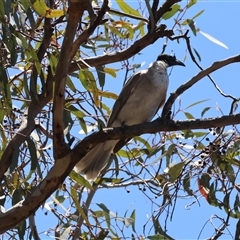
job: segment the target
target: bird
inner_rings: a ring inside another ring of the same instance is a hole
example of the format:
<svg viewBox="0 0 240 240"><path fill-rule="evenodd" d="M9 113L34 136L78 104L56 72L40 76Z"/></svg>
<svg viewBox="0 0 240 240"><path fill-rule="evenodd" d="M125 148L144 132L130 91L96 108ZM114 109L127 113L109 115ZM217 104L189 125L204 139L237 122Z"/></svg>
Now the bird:
<svg viewBox="0 0 240 240"><path fill-rule="evenodd" d="M147 69L139 71L132 75L126 83L123 88L114 104L109 118L107 123L107 127L110 128L133 125L151 121L157 112L164 104L169 83L169 78L167 68L177 65L182 66L186 66L182 61L177 60L175 56L166 54L160 54L157 58L155 62L151 63ZM115 146L120 140L108 140L98 144L92 149L76 164L75 169L76 172L82 174L86 179L94 181L106 166L110 160L111 155Z"/></svg>

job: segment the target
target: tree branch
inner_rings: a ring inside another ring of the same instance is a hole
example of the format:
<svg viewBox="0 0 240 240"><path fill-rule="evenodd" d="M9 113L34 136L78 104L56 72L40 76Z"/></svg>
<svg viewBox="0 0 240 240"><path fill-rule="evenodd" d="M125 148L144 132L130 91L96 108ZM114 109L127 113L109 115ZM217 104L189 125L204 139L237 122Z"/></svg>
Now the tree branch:
<svg viewBox="0 0 240 240"><path fill-rule="evenodd" d="M70 153L57 161L49 172L45 179L41 182L37 188L33 190L24 200L15 205L10 209L5 212L0 213L0 234L11 228L34 213L39 206L54 192L65 179L79 160L98 143L103 142L107 140L131 138L146 133L155 133L161 131L171 131L191 129L206 129L214 127L221 127L229 125L240 124L240 114L235 114L237 115L225 116L217 118L211 118L200 120L194 120L176 121L159 118L152 122L132 126L120 127L112 129L104 129L101 131L94 133L87 137L82 141L78 143Z"/></svg>
<svg viewBox="0 0 240 240"><path fill-rule="evenodd" d="M75 36L79 21L81 19L84 9L82 8L87 5L79 1L72 0L74 1L69 1L68 20L65 35L63 42L61 51L54 78L55 85L53 107L53 144L54 158L56 159L61 158L67 154L69 150L69 148L65 141L64 136L64 127L63 118L65 95L66 77L67 77L69 65L73 57L68 54L72 51L72 47L73 41Z"/></svg>
<svg viewBox="0 0 240 240"><path fill-rule="evenodd" d="M240 62L240 53L239 55L233 56L229 58L219 61L215 62L209 67L206 69L202 71L201 71L191 79L182 85L173 93L171 93L171 94L164 106L162 113L162 117L166 117L169 113L174 102L177 98L180 95L195 84L200 80L211 73L223 67L232 63L239 62Z"/></svg>
<svg viewBox="0 0 240 240"><path fill-rule="evenodd" d="M83 59L84 61L80 60L77 62L71 64L69 69L69 73L73 72L79 69L79 66L84 67L82 68L86 67L84 63L86 62L89 65L93 67L121 61L125 60L133 56L138 53L146 47L153 43L160 38L165 37L169 37L173 35L173 31L171 30L166 30L166 25L162 24L153 32L144 36L144 37L136 41L128 48L122 51L111 53L105 55Z"/></svg>
<svg viewBox="0 0 240 240"><path fill-rule="evenodd" d="M97 18L94 21L89 27L89 28L82 32L81 34L75 41L72 45L70 56L72 58L73 58L79 48L82 43L86 41L100 23L107 10L109 10L108 4L108 0L104 0L103 4L100 10L99 10Z"/></svg>
<svg viewBox="0 0 240 240"><path fill-rule="evenodd" d="M162 16L167 12L171 10L172 5L174 5L176 3L181 2L181 0L169 0L165 1L163 5L158 9L155 15L156 17L156 22L159 21Z"/></svg>

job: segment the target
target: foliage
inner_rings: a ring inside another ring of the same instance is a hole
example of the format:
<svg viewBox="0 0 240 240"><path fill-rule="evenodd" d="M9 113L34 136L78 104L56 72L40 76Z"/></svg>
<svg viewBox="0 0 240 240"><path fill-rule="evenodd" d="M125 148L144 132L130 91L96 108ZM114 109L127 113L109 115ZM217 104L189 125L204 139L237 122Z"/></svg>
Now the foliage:
<svg viewBox="0 0 240 240"><path fill-rule="evenodd" d="M89 151L92 145L100 142L99 138L81 138L78 132L81 126L81 133L88 135L94 130L102 130L111 111L112 100L116 100L117 94L106 88L106 82L109 77L113 83L119 80L121 70L125 71L125 80L142 64L131 64L130 58L162 37L168 42L181 40L181 46L185 47L185 42L191 58L201 60L201 55L189 45L189 30L196 36L199 32L218 45L226 47L223 43L195 27L194 20L203 14L204 10L188 18L184 17L198 0L187 1L169 0L161 4L154 0L152 4L147 0L143 1L136 10L126 1L117 1L113 7L106 1L80 1L9 0L0 2L1 42L0 88L1 94L0 121L1 125L0 198L1 211L0 220L0 231L6 239L20 238L41 239L35 221L38 221L39 211L55 218L56 227L46 225L45 234L62 239L72 238L91 239L119 239L123 238L142 239L172 239L171 233L167 233L168 225L160 225L160 217L171 218L177 205L180 195L191 199L193 203L204 199L208 204L219 208L226 213L222 228L217 229L214 237L219 237L227 226L229 218L240 218L239 200L237 180L240 164L240 147L238 126L229 123L196 129L186 128L173 129L144 136L136 136L123 148L117 152L110 167L103 172L95 182L89 182L73 170L74 165ZM97 192L105 189L110 193L114 189L126 189L126 196L132 186L136 186L152 206L151 216L138 228L138 209L127 210L124 214L112 211L108 205L102 202L94 203L94 197ZM180 106L171 114L174 120L182 111L189 122L199 121L189 112L191 108L208 101L203 99L184 109ZM208 105L201 110L201 119L211 109ZM237 100L233 97L231 115ZM15 223L12 213L20 220ZM233 125L229 129L224 125ZM166 48L164 44L162 51Z"/></svg>

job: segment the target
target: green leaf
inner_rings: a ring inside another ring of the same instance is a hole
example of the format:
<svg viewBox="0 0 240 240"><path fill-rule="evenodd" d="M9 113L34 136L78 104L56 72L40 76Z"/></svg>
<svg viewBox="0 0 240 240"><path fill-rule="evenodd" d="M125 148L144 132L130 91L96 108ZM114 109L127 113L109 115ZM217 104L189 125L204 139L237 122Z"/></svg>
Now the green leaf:
<svg viewBox="0 0 240 240"><path fill-rule="evenodd" d="M196 14L192 19L193 20L200 16L204 11L205 10L202 10Z"/></svg>
<svg viewBox="0 0 240 240"><path fill-rule="evenodd" d="M198 0L190 0L189 2L188 0L187 8L189 8L198 2L196 1Z"/></svg>
<svg viewBox="0 0 240 240"><path fill-rule="evenodd" d="M187 21L187 23L195 36L197 35L197 31L195 27L195 22L193 20L189 19L185 20Z"/></svg>
<svg viewBox="0 0 240 240"><path fill-rule="evenodd" d="M0 15L2 20L5 19L5 12L4 5L4 1L0 1ZM3 22L4 22L4 21L3 20Z"/></svg>
<svg viewBox="0 0 240 240"><path fill-rule="evenodd" d="M115 78L116 78L117 74L115 73L119 70L113 68L109 68L105 67L104 69L103 67L103 71L108 74Z"/></svg>
<svg viewBox="0 0 240 240"><path fill-rule="evenodd" d="M198 58L198 59L201 63L201 56L200 55L194 47L193 49L195 53Z"/></svg>
<svg viewBox="0 0 240 240"><path fill-rule="evenodd" d="M176 149L176 145L175 144L171 144L168 149L166 153L166 165L169 166L170 160L170 159L174 153L175 149Z"/></svg>
<svg viewBox="0 0 240 240"><path fill-rule="evenodd" d="M70 178L79 184L79 185L84 186L87 188L91 190L93 189L91 184L82 176L74 171L71 171L71 172L69 176Z"/></svg>
<svg viewBox="0 0 240 240"><path fill-rule="evenodd" d="M214 43L224 48L228 49L228 47L223 43L210 35L204 32L200 31L199 31L202 35Z"/></svg>
<svg viewBox="0 0 240 240"><path fill-rule="evenodd" d="M204 100L203 100L196 102L192 104L185 108L187 109L199 104L210 100L212 99L206 99Z"/></svg>
<svg viewBox="0 0 240 240"><path fill-rule="evenodd" d="M227 193L224 198L223 200L224 206L223 204L224 208L224 209L228 215L229 215L233 218L239 219L240 217L240 213L233 213L233 211L231 210L229 198L230 198L230 193Z"/></svg>
<svg viewBox="0 0 240 240"><path fill-rule="evenodd" d="M10 172L13 172L18 163L19 152L19 148L15 148L14 151L12 158L12 161L10 167Z"/></svg>
<svg viewBox="0 0 240 240"><path fill-rule="evenodd" d="M123 0L119 1L116 1L116 2L120 8L124 13L130 14L134 16L138 16L141 17L141 15L138 11L134 9L130 6Z"/></svg>
<svg viewBox="0 0 240 240"><path fill-rule="evenodd" d="M17 227L18 231L19 239L24 239L24 236L26 232L26 220L24 220L18 224Z"/></svg>
<svg viewBox="0 0 240 240"><path fill-rule="evenodd" d="M135 225L136 217L136 213L135 209L134 209L131 214L130 217L132 220L133 218L132 229L136 234Z"/></svg>
<svg viewBox="0 0 240 240"><path fill-rule="evenodd" d="M82 129L86 135L88 134L88 130L85 122L83 118L79 118L79 122Z"/></svg>
<svg viewBox="0 0 240 240"><path fill-rule="evenodd" d="M195 119L190 113L186 112L184 112L185 116L189 119Z"/></svg>
<svg viewBox="0 0 240 240"><path fill-rule="evenodd" d="M83 86L86 90L89 90L90 86L89 85L88 80L84 73L84 70L79 70L79 78Z"/></svg>
<svg viewBox="0 0 240 240"><path fill-rule="evenodd" d="M181 163L178 163L171 167L169 167L168 176L169 174L169 181L173 183L179 176L181 172L183 167L186 164L183 162L179 162Z"/></svg>
<svg viewBox="0 0 240 240"><path fill-rule="evenodd" d="M103 210L106 221L108 228L111 232L113 235L117 236L117 234L112 230L110 220L111 220L110 217L109 213L110 215L110 210L102 203L98 204L97 202L97 205Z"/></svg>
<svg viewBox="0 0 240 240"><path fill-rule="evenodd" d="M180 9L180 5L178 4L174 4L171 8L171 10L167 12L165 14L164 13L162 17L165 21L166 20L170 18L176 14L179 10Z"/></svg>
<svg viewBox="0 0 240 240"><path fill-rule="evenodd" d="M110 210L102 203L98 204L97 202L97 204L104 212L109 213L110 213Z"/></svg>
<svg viewBox="0 0 240 240"><path fill-rule="evenodd" d="M31 166L30 170L33 171L35 171L38 163L38 159L37 155L36 151L37 152L35 144L29 137L26 140L28 145L29 153L30 151L31 161Z"/></svg>
<svg viewBox="0 0 240 240"><path fill-rule="evenodd" d="M235 198L234 205L234 211L238 214L240 215L239 209L240 207L240 201L238 193Z"/></svg>
<svg viewBox="0 0 240 240"><path fill-rule="evenodd" d="M63 10L53 9L49 8L46 4L47 3L43 0L35 0L32 6L34 10L35 10L37 14L43 17L50 18L58 18L64 15L64 11Z"/></svg>
<svg viewBox="0 0 240 240"><path fill-rule="evenodd" d="M3 66L3 64L0 64L0 77L1 75L0 81L0 85L4 92L0 95L3 95L4 99L4 103L7 108L6 107L6 112L10 114L11 112L12 106L12 102L10 88L10 84L8 83L8 79L6 71Z"/></svg>
<svg viewBox="0 0 240 240"><path fill-rule="evenodd" d="M97 66L95 67L97 72L98 78L99 83L100 87L104 87L105 83L105 75L106 77L105 72L103 66Z"/></svg>
<svg viewBox="0 0 240 240"><path fill-rule="evenodd" d="M73 200L78 211L83 218L89 227L90 225L90 224L88 220L88 218L85 213L84 209L80 206L78 197L77 196L77 192L75 188L73 187L71 187L71 196Z"/></svg>
<svg viewBox="0 0 240 240"><path fill-rule="evenodd" d="M148 236L147 239L154 240L173 240L173 238L169 238L164 235L160 234L154 234L156 235Z"/></svg>
<svg viewBox="0 0 240 240"><path fill-rule="evenodd" d="M134 136L134 141L138 141L142 143L142 144L148 148L151 148L150 143L149 145L148 141L141 137L137 136L135 138Z"/></svg>
<svg viewBox="0 0 240 240"><path fill-rule="evenodd" d="M206 109L205 107L201 113L201 117L203 117L206 112L210 109L210 107L206 107Z"/></svg>
<svg viewBox="0 0 240 240"><path fill-rule="evenodd" d="M83 112L75 107L76 106L71 105L66 108L73 114L79 118L82 118L86 116Z"/></svg>
<svg viewBox="0 0 240 240"><path fill-rule="evenodd" d="M66 85L74 92L76 92L76 90L75 86L72 81L70 77L68 76L67 75Z"/></svg>

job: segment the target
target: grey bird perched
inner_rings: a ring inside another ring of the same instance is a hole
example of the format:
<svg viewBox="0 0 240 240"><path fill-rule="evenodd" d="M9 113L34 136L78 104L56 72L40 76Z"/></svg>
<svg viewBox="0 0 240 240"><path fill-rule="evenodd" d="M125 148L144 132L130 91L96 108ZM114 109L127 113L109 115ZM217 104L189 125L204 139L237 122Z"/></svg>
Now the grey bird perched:
<svg viewBox="0 0 240 240"><path fill-rule="evenodd" d="M166 96L169 80L167 68L175 65L186 66L181 61L177 60L175 56L164 54L158 56L157 60L150 65L148 69L139 71L132 76L130 78L123 88L113 107L112 111L106 127L119 127L125 125L133 125L151 121L160 107L164 104ZM107 164L114 148L119 140L108 140L108 141L98 144L91 150L79 161L75 167L76 172L84 174L87 179L93 180L98 176L101 171Z"/></svg>

